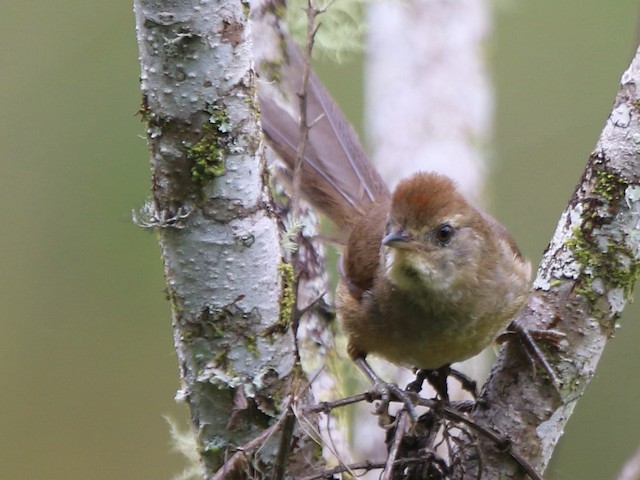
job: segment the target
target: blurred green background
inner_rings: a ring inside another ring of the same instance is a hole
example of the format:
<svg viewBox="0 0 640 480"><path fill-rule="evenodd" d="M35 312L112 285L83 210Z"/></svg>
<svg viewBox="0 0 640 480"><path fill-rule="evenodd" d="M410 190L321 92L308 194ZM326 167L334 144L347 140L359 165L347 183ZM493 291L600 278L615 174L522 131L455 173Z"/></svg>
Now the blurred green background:
<svg viewBox="0 0 640 480"><path fill-rule="evenodd" d="M137 52L131 3L123 0L108 2L69 0L57 2L2 2L0 64L0 199L4 213L0 247L2 270L0 277L0 479L167 479L182 469L182 458L171 452L168 430L162 416L168 414L184 422L186 412L171 400L178 385L168 306L164 299L162 269L154 236L131 225L129 212L146 200L149 187L148 157L141 123L134 115L139 105ZM497 96L496 153L492 181L492 210L511 230L527 255L537 262L574 187L610 109L620 77L634 51L638 36L638 3L634 0L511 0L499 2L491 51ZM595 378L577 408L547 473L549 479L611 479L640 441L640 369L638 308L629 308L615 339L611 341ZM322 69L326 79L352 119L360 110L357 64Z"/></svg>

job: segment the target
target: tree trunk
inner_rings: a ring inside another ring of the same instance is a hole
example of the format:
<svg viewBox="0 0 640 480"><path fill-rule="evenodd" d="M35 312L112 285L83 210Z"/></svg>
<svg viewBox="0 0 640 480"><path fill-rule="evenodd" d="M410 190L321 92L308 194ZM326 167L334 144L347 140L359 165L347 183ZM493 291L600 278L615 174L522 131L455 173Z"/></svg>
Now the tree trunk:
<svg viewBox="0 0 640 480"><path fill-rule="evenodd" d="M240 479L255 471L278 472L290 453L290 465L305 467L303 457L315 458L313 442L296 429L293 433L286 426L292 423L291 404L305 398L305 382L297 366L294 337L290 325L294 301L294 279L289 265L284 264L280 250L278 224L271 206L258 114L247 4L237 0L213 2L178 2L170 0L134 0L141 68L142 114L147 123L152 173L152 198L142 213L138 223L156 228L164 264L168 296L172 309L174 338L183 386L177 396L188 404L198 440L204 477L211 478L226 460L225 470L240 469ZM239 454L234 447L244 447Z"/></svg>

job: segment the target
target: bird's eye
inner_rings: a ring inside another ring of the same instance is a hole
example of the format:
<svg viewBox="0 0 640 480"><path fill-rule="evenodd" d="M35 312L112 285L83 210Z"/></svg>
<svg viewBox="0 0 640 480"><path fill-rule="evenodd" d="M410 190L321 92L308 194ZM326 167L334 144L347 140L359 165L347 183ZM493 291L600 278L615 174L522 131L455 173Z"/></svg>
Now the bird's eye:
<svg viewBox="0 0 640 480"><path fill-rule="evenodd" d="M443 224L436 229L435 236L436 240L441 244L447 244L451 239L455 233L455 229L451 225L447 224Z"/></svg>

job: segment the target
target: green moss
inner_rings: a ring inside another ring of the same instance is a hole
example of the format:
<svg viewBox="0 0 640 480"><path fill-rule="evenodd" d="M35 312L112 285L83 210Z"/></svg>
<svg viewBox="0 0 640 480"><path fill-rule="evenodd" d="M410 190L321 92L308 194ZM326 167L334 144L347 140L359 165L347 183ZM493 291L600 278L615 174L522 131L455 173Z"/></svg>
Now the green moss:
<svg viewBox="0 0 640 480"><path fill-rule="evenodd" d="M282 276L283 284L282 297L280 303L280 315L278 323L282 330L289 328L296 299L294 290L295 282L295 273L292 265L288 263L283 262L279 265L278 269Z"/></svg>
<svg viewBox="0 0 640 480"><path fill-rule="evenodd" d="M553 288L558 286L561 285L562 281L560 279L556 279L550 283L550 287L552 287Z"/></svg>
<svg viewBox="0 0 640 480"><path fill-rule="evenodd" d="M629 184L626 180L619 176L604 170L595 170L594 173L596 180L593 190L595 194L600 196L608 202L612 202L619 194L620 190L624 191Z"/></svg>
<svg viewBox="0 0 640 480"><path fill-rule="evenodd" d="M623 293L625 301L630 298L637 278L640 274L640 262L625 243L624 238L615 238L602 229L612 223L615 212L612 207L624 201L624 194L629 182L624 178L614 173L596 169L592 174L593 195L585 200L581 226L573 229L573 237L565 244L571 251L575 259L582 266L582 274L576 291L587 300L591 314L597 317L609 318L610 308L609 301L600 290L607 292L613 289L620 289ZM594 282L597 278L604 284L595 289ZM607 327L612 328L614 323L608 322Z"/></svg>
<svg viewBox="0 0 640 480"><path fill-rule="evenodd" d="M601 268L599 260L599 256L597 252L592 252L592 247L584 238L580 229L576 227L573 232L573 237L566 242L566 246L570 249L575 259L582 267L582 275L576 290L577 293L587 300L591 314L598 314L597 302L599 297L593 289L594 267L597 270Z"/></svg>
<svg viewBox="0 0 640 480"><path fill-rule="evenodd" d="M225 159L227 152L226 145L230 142L228 134L233 130L228 117L224 111L216 106L209 106L207 111L210 115L208 122L203 124L201 137L195 144L187 146L187 157L193 164L191 172L193 180L200 184L221 176L225 173Z"/></svg>
<svg viewBox="0 0 640 480"><path fill-rule="evenodd" d="M148 123L151 118L151 111L149 107L147 98L145 94L143 94L142 97L141 104L139 109L136 113L136 115L140 117L143 122Z"/></svg>
<svg viewBox="0 0 640 480"><path fill-rule="evenodd" d="M213 365L217 366L218 367L226 367L228 363L227 355L228 353L228 349L220 349L222 350L218 350L214 356L213 361Z"/></svg>
<svg viewBox="0 0 640 480"><path fill-rule="evenodd" d="M608 288L617 288L623 290L625 300L631 296L636 280L640 274L640 262L626 246L609 241L607 248L604 252L587 240L580 229L575 229L573 238L566 243L571 250L575 259L581 264L585 273L583 283L579 292L584 294L592 306L596 308L600 296L593 289L593 280L597 278L602 280Z"/></svg>
<svg viewBox="0 0 640 480"><path fill-rule="evenodd" d="M255 335L248 335L244 337L246 347L249 352L256 356L258 356L258 350L257 339Z"/></svg>
<svg viewBox="0 0 640 480"><path fill-rule="evenodd" d="M212 334L213 338L222 338L224 334L224 331L219 327L215 325L213 325L213 331L212 329L213 336Z"/></svg>
<svg viewBox="0 0 640 480"><path fill-rule="evenodd" d="M249 19L251 15L251 11L250 4L248 1L243 1L242 3L243 13L245 18L248 19Z"/></svg>

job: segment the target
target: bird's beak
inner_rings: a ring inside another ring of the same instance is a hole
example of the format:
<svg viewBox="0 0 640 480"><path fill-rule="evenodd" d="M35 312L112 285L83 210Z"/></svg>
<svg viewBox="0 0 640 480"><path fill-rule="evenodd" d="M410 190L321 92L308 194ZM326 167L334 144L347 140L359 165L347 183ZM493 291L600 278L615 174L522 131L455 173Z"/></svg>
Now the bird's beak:
<svg viewBox="0 0 640 480"><path fill-rule="evenodd" d="M405 249L409 248L410 236L402 229L398 229L387 234L382 240L382 244L388 247L401 249Z"/></svg>

